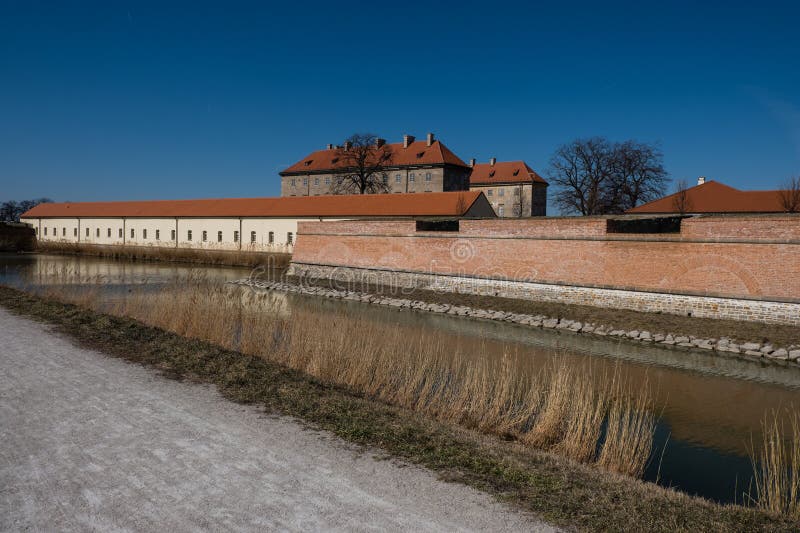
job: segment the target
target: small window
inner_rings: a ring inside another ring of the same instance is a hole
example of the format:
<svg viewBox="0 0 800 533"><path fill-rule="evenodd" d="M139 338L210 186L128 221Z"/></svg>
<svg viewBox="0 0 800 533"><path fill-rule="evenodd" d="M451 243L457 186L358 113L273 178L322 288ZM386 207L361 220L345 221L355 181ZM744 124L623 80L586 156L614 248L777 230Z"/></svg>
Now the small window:
<svg viewBox="0 0 800 533"><path fill-rule="evenodd" d="M135 237L135 230L133 227L130 231L130 235L131 239L134 239Z"/></svg>
<svg viewBox="0 0 800 533"><path fill-rule="evenodd" d="M187 230L187 241L192 241L192 230Z"/></svg>
<svg viewBox="0 0 800 533"><path fill-rule="evenodd" d="M287 235L287 244L289 244L289 245L293 244L293 234L292 232L288 232Z"/></svg>
<svg viewBox="0 0 800 533"><path fill-rule="evenodd" d="M75 228L73 228L73 236L76 237L78 236L78 231L77 227Z"/></svg>
<svg viewBox="0 0 800 533"><path fill-rule="evenodd" d="M223 232L222 231L218 231L217 236L217 242L222 242L223 234Z"/></svg>
<svg viewBox="0 0 800 533"><path fill-rule="evenodd" d="M498 215L502 217L503 215L504 217L504 206L502 205L501 204L498 208Z"/></svg>
<svg viewBox="0 0 800 533"><path fill-rule="evenodd" d="M293 178L289 181L291 182L291 186L294 187L296 186L296 179Z"/></svg>
<svg viewBox="0 0 800 533"><path fill-rule="evenodd" d="M87 227L85 232L85 236L88 237L90 236L90 228Z"/></svg>
<svg viewBox="0 0 800 533"><path fill-rule="evenodd" d="M202 240L203 242L207 242L207 231L203 230L205 231L202 231Z"/></svg>
<svg viewBox="0 0 800 533"><path fill-rule="evenodd" d="M268 234L268 242L270 245L274 243L274 232L272 231L271 230Z"/></svg>
<svg viewBox="0 0 800 533"><path fill-rule="evenodd" d="M35 234L38 235L39 233L39 228L37 227L35 227Z"/></svg>
<svg viewBox="0 0 800 533"><path fill-rule="evenodd" d="M401 174L396 174L395 178L395 182L400 184L402 179Z"/></svg>
<svg viewBox="0 0 800 533"><path fill-rule="evenodd" d="M499 189L498 192L498 196L503 197L504 195L504 189Z"/></svg>
<svg viewBox="0 0 800 533"><path fill-rule="evenodd" d="M308 178L303 178L303 185L306 186L308 185Z"/></svg>
<svg viewBox="0 0 800 533"><path fill-rule="evenodd" d="M44 235L47 236L48 232L48 230L46 226L44 229Z"/></svg>
<svg viewBox="0 0 800 533"><path fill-rule="evenodd" d="M487 196L493 196L493 191L492 189L488 189L487 194Z"/></svg>
<svg viewBox="0 0 800 533"><path fill-rule="evenodd" d="M239 242L239 233L238 231L234 231L234 242Z"/></svg>
<svg viewBox="0 0 800 533"><path fill-rule="evenodd" d="M171 240L174 241L175 241L176 237L176 230L172 229L174 230L171 230Z"/></svg>
<svg viewBox="0 0 800 533"><path fill-rule="evenodd" d="M383 174L382 176L382 180L384 184L388 184L389 178L387 174Z"/></svg>
<svg viewBox="0 0 800 533"><path fill-rule="evenodd" d="M256 233L255 231L251 231L250 242L252 243L256 243Z"/></svg>
<svg viewBox="0 0 800 533"><path fill-rule="evenodd" d="M118 230L118 238L123 238L123 230L124 229L120 228Z"/></svg>
<svg viewBox="0 0 800 533"><path fill-rule="evenodd" d="M414 182L415 180L415 175L414 173L410 173L409 176L409 180L410 182Z"/></svg>
<svg viewBox="0 0 800 533"><path fill-rule="evenodd" d="M96 237L99 238L100 236L100 228L98 228L100 227L96 228Z"/></svg>
<svg viewBox="0 0 800 533"><path fill-rule="evenodd" d="M160 240L160 231L161 230L157 229L155 231L155 240Z"/></svg>
<svg viewBox="0 0 800 533"><path fill-rule="evenodd" d="M148 230L144 229L142 231L142 239L145 240L147 239L147 231Z"/></svg>
<svg viewBox="0 0 800 533"><path fill-rule="evenodd" d="M66 228L64 228L66 227L62 228L62 236L64 236L65 238L66 234Z"/></svg>
<svg viewBox="0 0 800 533"><path fill-rule="evenodd" d="M431 181L432 179L432 174L429 172L427 172L425 176L425 181Z"/></svg>
<svg viewBox="0 0 800 533"><path fill-rule="evenodd" d="M331 183L331 178L329 177L325 177L325 185L330 185Z"/></svg>
<svg viewBox="0 0 800 533"><path fill-rule="evenodd" d="M319 178L315 178L314 181L314 185L319 185L320 181L319 183Z"/></svg>
<svg viewBox="0 0 800 533"><path fill-rule="evenodd" d="M111 238L112 233L112 229L111 228L107 228L107 238Z"/></svg>
<svg viewBox="0 0 800 533"><path fill-rule="evenodd" d="M515 188L514 191L514 196L520 196L520 190L517 188Z"/></svg>

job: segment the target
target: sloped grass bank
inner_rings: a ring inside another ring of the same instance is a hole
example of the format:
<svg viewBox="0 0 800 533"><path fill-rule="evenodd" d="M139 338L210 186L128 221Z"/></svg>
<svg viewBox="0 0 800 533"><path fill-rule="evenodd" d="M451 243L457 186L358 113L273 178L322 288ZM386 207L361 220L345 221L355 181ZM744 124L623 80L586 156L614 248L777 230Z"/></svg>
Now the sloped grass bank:
<svg viewBox="0 0 800 533"><path fill-rule="evenodd" d="M584 530L643 531L751 531L756 530L793 531L800 525L796 522L753 509L736 506L722 506L619 475L603 471L494 437L485 435L360 396L342 388L324 384L301 373L267 361L166 332L126 318L97 313L80 307L46 300L12 289L0 287L0 305L20 314L54 324L59 331L88 346L114 356L160 369L166 376L215 384L223 395L234 402L262 404L268 411L297 417L352 442L382 450L389 455L428 467L449 480L465 483L499 497L556 524Z"/></svg>

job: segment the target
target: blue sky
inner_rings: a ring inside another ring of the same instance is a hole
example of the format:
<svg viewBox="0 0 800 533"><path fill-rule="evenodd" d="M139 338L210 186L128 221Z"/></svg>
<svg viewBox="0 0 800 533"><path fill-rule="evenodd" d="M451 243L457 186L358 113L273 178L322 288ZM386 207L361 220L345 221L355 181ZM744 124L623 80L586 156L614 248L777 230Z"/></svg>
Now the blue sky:
<svg viewBox="0 0 800 533"><path fill-rule="evenodd" d="M800 169L800 9L797 2L705 3L578 3L429 2L303 3L46 2L3 0L0 4L0 200L47 196L61 201L258 196L279 195L279 171L311 151L341 141L351 133L368 131L398 142L404 132L422 137L430 130L463 159L522 159L544 174L554 148L572 139L596 135L660 143L671 177L693 180L701 174L741 188L774 188Z"/></svg>

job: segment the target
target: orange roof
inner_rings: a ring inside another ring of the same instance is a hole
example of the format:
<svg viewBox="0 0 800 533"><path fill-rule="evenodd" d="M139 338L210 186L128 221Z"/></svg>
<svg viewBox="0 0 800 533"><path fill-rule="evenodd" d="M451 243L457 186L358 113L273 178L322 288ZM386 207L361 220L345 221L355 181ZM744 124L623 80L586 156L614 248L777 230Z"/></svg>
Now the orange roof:
<svg viewBox="0 0 800 533"><path fill-rule="evenodd" d="M507 183L534 182L541 183L546 185L548 183L523 161L509 161L505 162L497 162L493 165L489 163L474 164L470 179L470 185L494 185Z"/></svg>
<svg viewBox="0 0 800 533"><path fill-rule="evenodd" d="M687 189L687 213L760 213L785 212L780 200L779 191L775 190L757 191L742 191L712 180ZM631 209L626 213L639 214L676 213L675 200L677 193L675 193Z"/></svg>
<svg viewBox="0 0 800 533"><path fill-rule="evenodd" d="M65 203L41 203L23 214L20 218L77 217L206 217L278 217L283 218L429 216L463 216L483 194L478 191L425 193L352 195L264 198L179 200Z"/></svg>
<svg viewBox="0 0 800 533"><path fill-rule="evenodd" d="M403 147L403 143L384 144L383 149L392 151L392 161L385 166L431 165L436 164L447 164L468 167L465 163L439 141L437 140L427 147L427 141L415 141L406 148ZM317 172L334 170L343 168L343 164L339 159L340 154L337 148L316 151L284 170L280 174Z"/></svg>

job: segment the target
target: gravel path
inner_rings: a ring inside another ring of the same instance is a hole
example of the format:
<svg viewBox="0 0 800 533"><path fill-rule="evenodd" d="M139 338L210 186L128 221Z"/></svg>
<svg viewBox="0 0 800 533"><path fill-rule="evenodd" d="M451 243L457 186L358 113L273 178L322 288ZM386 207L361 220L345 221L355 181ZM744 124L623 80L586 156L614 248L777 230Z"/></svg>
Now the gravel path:
<svg viewBox="0 0 800 533"><path fill-rule="evenodd" d="M486 495L461 485L442 482L423 469L374 458L329 434L308 430L290 418L265 416L256 409L225 401L211 387L174 382L150 370L75 346L67 339L53 333L48 326L10 314L0 307L0 530L120 531L273 530L550 530L544 523L506 508Z"/></svg>

